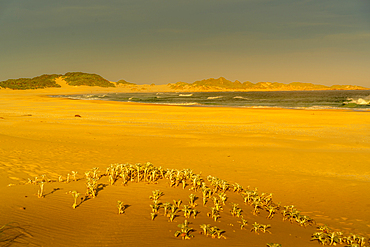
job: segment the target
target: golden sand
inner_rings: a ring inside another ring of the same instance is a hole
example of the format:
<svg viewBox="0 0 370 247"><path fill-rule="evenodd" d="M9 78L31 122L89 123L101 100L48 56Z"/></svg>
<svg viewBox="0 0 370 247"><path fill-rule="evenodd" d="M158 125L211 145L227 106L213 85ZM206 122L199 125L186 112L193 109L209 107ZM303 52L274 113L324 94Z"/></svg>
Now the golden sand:
<svg viewBox="0 0 370 247"><path fill-rule="evenodd" d="M171 222L160 213L153 222L150 218L150 196L153 190L160 189L165 194L160 200L164 202L180 199L187 203L189 194L195 193L181 187L169 187L168 180L161 180L155 184L129 182L127 186L122 186L120 181L111 186L106 178L100 179L103 187L95 198L83 202L76 209L72 209L73 199L67 192L77 189L82 195L86 192L84 172L98 166L102 172L111 164L120 163L136 164L150 162L158 167L177 169L189 168L205 177L210 175L251 188L257 187L259 192L272 193L274 201L286 205L293 205L304 214L314 219L318 225L326 224L333 230L370 237L370 112L311 110L255 109L150 105L100 101L83 101L46 97L50 94L62 94L82 92L101 92L107 89L64 86L60 89L31 90L25 91L0 90L0 226L12 222L13 227L0 237L14 237L14 246L20 243L32 246L151 246L196 246L200 245L225 246L264 246L268 243L279 243L283 246L320 246L317 241L310 241L312 233L316 232L316 225L304 227L282 220L281 214L275 215L273 219L266 219L267 213L263 212L256 216L252 214L253 207L244 204L239 194L228 191L228 200L220 217L216 223L206 215L213 203L208 202L207 207L201 206L201 199L197 200L199 213L189 226L195 229L193 240L183 240L174 236L178 224L185 220L181 215ZM37 198L38 185L26 184L29 179L39 178L44 174L50 179L57 180L60 174L64 178L72 171L77 171L79 180L68 183L53 182L44 184L44 198ZM225 230L224 236L228 239L213 239L200 234L199 224L211 224ZM246 229L241 230L237 218L230 216L230 202L239 203L248 222ZM250 231L254 222L271 225L270 233L254 233ZM117 200L129 206L122 215L118 215Z"/></svg>

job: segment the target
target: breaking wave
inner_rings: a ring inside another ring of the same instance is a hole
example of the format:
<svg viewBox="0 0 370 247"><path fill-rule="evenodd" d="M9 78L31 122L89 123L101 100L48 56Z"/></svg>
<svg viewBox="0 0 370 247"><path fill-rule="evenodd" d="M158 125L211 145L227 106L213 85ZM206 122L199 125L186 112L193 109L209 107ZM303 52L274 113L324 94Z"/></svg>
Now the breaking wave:
<svg viewBox="0 0 370 247"><path fill-rule="evenodd" d="M370 105L370 94L369 96L362 98L347 98L347 101L343 103L345 104L349 104L366 105Z"/></svg>
<svg viewBox="0 0 370 247"><path fill-rule="evenodd" d="M249 100L249 98L244 97L240 96L236 96L232 98L236 99Z"/></svg>
<svg viewBox="0 0 370 247"><path fill-rule="evenodd" d="M207 97L207 99L216 99L223 98L223 96L209 96L211 97Z"/></svg>

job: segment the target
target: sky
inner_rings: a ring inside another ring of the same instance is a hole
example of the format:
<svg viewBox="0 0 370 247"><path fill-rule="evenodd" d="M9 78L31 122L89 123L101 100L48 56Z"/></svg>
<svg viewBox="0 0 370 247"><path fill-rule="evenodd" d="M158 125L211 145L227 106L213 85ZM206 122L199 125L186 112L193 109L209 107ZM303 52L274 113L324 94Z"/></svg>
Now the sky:
<svg viewBox="0 0 370 247"><path fill-rule="evenodd" d="M370 87L370 0L364 0L103 0L65 0L61 1L39 0L0 0L0 81L24 77L28 78L46 74L61 74L78 71L98 74L111 81L117 81L121 79L139 84L166 84L181 81L190 83L201 79L224 77L229 80L249 81L255 83L264 81L288 83L293 82L306 82L325 85L349 84Z"/></svg>

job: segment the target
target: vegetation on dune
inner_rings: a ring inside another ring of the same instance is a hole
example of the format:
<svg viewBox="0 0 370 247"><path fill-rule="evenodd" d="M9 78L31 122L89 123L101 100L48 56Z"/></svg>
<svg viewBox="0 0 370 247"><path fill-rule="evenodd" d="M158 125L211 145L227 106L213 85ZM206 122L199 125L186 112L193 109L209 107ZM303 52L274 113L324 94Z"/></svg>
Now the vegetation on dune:
<svg viewBox="0 0 370 247"><path fill-rule="evenodd" d="M116 82L117 85L132 86L137 85L134 83L128 82L125 80L122 79Z"/></svg>
<svg viewBox="0 0 370 247"><path fill-rule="evenodd" d="M56 74L50 74L52 75L45 74L43 75L32 78L9 79L5 81L1 81L0 84L0 88L7 88L15 90L37 89L47 88L54 87L62 87L54 81L61 75Z"/></svg>
<svg viewBox="0 0 370 247"><path fill-rule="evenodd" d="M65 80L68 85L73 86L88 86L111 87L115 87L115 84L110 82L99 75L80 72L69 72L63 75L59 74L46 74L32 78L9 79L5 81L0 81L0 88L7 88L15 90L38 89L48 88L57 87L55 88L62 87L54 81L61 76Z"/></svg>
<svg viewBox="0 0 370 247"><path fill-rule="evenodd" d="M90 86L109 87L115 87L115 85L102 77L99 75L80 72L69 72L64 75L63 74L63 79L66 81L68 85L75 86Z"/></svg>

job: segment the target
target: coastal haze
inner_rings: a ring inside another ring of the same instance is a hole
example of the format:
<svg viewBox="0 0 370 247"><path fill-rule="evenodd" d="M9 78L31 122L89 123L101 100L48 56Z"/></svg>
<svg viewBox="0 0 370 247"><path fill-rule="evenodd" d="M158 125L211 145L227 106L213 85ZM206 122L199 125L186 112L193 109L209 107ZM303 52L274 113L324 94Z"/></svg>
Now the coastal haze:
<svg viewBox="0 0 370 247"><path fill-rule="evenodd" d="M111 81L125 80L139 84L160 84L175 83L179 81L190 82L207 78L218 78L222 76L231 80L258 82L307 82L326 85L347 84L370 87L370 73L368 68L370 63L370 5L368 1L350 1L342 0L316 1L223 0L211 1L105 1L45 1L37 0L30 2L24 1L1 1L0 6L0 22L1 32L0 81L24 77L28 78L44 74L58 73L63 74L70 71L80 71L99 74Z"/></svg>

